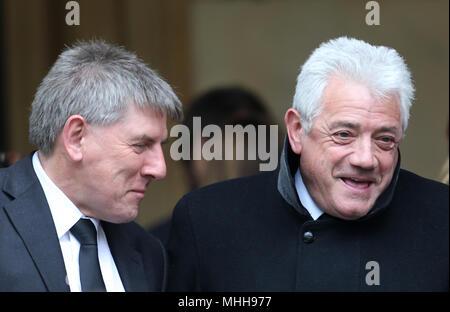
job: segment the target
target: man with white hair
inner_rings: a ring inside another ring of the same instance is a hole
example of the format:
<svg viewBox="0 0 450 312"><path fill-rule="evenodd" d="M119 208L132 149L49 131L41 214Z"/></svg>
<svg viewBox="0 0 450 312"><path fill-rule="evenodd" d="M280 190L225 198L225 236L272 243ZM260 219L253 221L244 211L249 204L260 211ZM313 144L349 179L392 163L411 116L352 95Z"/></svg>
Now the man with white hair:
<svg viewBox="0 0 450 312"><path fill-rule="evenodd" d="M138 213L138 207L150 182L164 178L166 167L161 145L167 138L166 117L181 118L181 104L171 87L132 53L102 41L78 42L64 51L58 58L38 88L31 108L30 125L30 141L40 149L7 169L0 169L0 291L164 291L167 277L166 254L162 244L133 221Z"/></svg>
<svg viewBox="0 0 450 312"><path fill-rule="evenodd" d="M168 289L177 291L448 291L448 186L418 176L400 168L399 144L405 135L414 89L409 71L401 56L391 48L371 45L361 40L343 37L323 43L315 50L303 66L298 77L293 106L285 114L287 134L280 166L276 171L211 185L186 195L175 207L168 246L170 269Z"/></svg>

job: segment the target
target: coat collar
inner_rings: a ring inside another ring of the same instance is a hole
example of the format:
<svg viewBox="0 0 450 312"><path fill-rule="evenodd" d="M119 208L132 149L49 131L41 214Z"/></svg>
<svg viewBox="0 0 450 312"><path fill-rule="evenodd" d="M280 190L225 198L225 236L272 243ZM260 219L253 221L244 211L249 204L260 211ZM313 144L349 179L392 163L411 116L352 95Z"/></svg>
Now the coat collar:
<svg viewBox="0 0 450 312"><path fill-rule="evenodd" d="M127 292L156 291L150 289L145 278L144 266L142 261L142 257L135 247L133 242L125 228L127 224L115 224L103 221L102 222L102 226L107 238L110 250L116 265L124 287Z"/></svg>
<svg viewBox="0 0 450 312"><path fill-rule="evenodd" d="M63 258L52 217L43 191L32 166L31 154L6 170L7 176L1 189L11 198L10 202L3 206L17 232L31 256L46 286L49 291L70 291L69 287L66 283L66 272Z"/></svg>
<svg viewBox="0 0 450 312"><path fill-rule="evenodd" d="M299 166L299 155L295 154L291 149L287 135L285 136L284 145L280 161L280 170L279 170L277 186L279 192L286 202L290 204L298 213L307 217L310 217L309 213L302 205L299 199L295 186L294 176L296 171ZM387 208L393 197L397 183L400 170L401 157L400 156L400 150L399 155L395 170L391 182L384 192L379 196L374 205L367 215L357 220L358 221L362 221L370 218Z"/></svg>
<svg viewBox="0 0 450 312"><path fill-rule="evenodd" d="M295 173L299 165L299 156L294 153L291 149L288 139L287 134L284 141L284 145L280 161L280 170L279 170L277 186L279 192L285 200L287 202L299 213L304 216L309 217L309 213L302 205L300 201L295 187L295 183L294 179Z"/></svg>

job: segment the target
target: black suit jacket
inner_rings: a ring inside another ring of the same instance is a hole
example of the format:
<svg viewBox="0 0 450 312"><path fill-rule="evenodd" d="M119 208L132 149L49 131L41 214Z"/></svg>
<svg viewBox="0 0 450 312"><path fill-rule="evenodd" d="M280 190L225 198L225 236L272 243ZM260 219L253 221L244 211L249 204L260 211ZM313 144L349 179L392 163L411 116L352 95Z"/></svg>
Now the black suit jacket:
<svg viewBox="0 0 450 312"><path fill-rule="evenodd" d="M299 200L295 189L294 175L298 165L298 155L293 154L286 143L279 170L211 185L187 194L174 209L168 247L170 265L168 291L449 291L449 189L447 185L426 179L401 169L398 163L392 182L379 198L369 213L359 220L347 221L324 215L314 222Z"/></svg>
<svg viewBox="0 0 450 312"><path fill-rule="evenodd" d="M42 188L32 166L32 155L30 155L9 168L0 169L0 291L70 291L69 287L66 283L66 270L56 231L48 204ZM165 251L160 241L150 235L136 223L117 224L102 222L102 226L106 235L109 246L123 284L126 291L165 291L167 264Z"/></svg>

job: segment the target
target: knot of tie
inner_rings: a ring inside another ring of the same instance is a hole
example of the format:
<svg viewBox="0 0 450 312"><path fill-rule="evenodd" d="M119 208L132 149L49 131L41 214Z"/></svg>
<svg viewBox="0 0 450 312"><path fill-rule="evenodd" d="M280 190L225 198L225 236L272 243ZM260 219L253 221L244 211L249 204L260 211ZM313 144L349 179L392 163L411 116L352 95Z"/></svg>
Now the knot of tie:
<svg viewBox="0 0 450 312"><path fill-rule="evenodd" d="M71 228L71 232L76 238L80 243L82 245L97 245L97 233L95 227L95 225L90 221L92 220L80 218L80 220Z"/></svg>

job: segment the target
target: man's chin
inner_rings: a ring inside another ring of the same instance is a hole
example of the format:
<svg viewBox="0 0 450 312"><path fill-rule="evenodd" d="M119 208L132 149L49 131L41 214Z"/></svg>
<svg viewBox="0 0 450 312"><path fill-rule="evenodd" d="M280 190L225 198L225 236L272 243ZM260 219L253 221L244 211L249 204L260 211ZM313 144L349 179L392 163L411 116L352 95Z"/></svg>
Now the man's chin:
<svg viewBox="0 0 450 312"><path fill-rule="evenodd" d="M363 202L365 203L361 203L358 205L353 204L349 205L344 206L346 207L337 208L336 211L337 215L334 215L337 217L346 220L356 220L361 218L367 215L370 210L371 206L370 205L369 207L367 202Z"/></svg>
<svg viewBox="0 0 450 312"><path fill-rule="evenodd" d="M136 207L128 207L124 209L123 209L118 213L112 214L106 218L105 217L105 221L118 224L123 223L127 223L135 220L138 214L138 208Z"/></svg>

